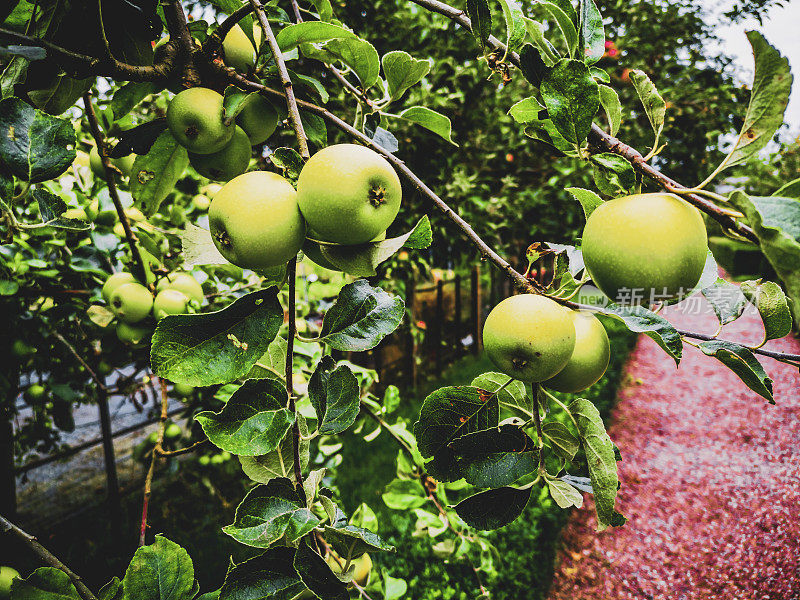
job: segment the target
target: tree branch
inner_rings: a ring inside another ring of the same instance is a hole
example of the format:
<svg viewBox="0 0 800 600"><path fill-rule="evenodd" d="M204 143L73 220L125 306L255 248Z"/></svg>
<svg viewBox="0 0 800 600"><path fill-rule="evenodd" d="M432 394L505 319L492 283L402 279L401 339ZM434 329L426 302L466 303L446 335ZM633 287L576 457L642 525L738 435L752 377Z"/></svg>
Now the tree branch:
<svg viewBox="0 0 800 600"><path fill-rule="evenodd" d="M0 514L0 530L13 533L19 539L24 543L46 564L61 570L67 575L74 585L78 592L84 600L97 600L96 596L91 592L83 582L81 577L76 574L65 565L39 542L37 538L27 533Z"/></svg>
<svg viewBox="0 0 800 600"><path fill-rule="evenodd" d="M296 309L295 305L296 299L296 266L297 262L296 257L289 262L287 271L288 285L287 315L288 321L287 346L287 352L285 364L285 384L288 397L288 410L296 415L292 430L293 462L296 483L297 487L302 487L303 482L302 469L300 458L300 442L301 434L298 420L296 414L296 407L293 386L293 363L294 341L296 333Z"/></svg>
<svg viewBox="0 0 800 600"><path fill-rule="evenodd" d="M264 33L277 68L284 90L289 115L298 143L300 154L305 160L310 157L307 140L302 123L291 80L276 39L265 13L258 0L249 0Z"/></svg>
<svg viewBox="0 0 800 600"><path fill-rule="evenodd" d="M162 379L159 380L161 391L161 412L159 420L158 433L157 440L153 450L149 467L145 480L143 498L143 504L140 525L139 547L146 545L146 537L149 503L152 493L152 482L158 457L161 455L165 429L168 416L168 397L166 385Z"/></svg>
<svg viewBox="0 0 800 600"><path fill-rule="evenodd" d="M800 355L785 353L758 348L747 347L751 352L775 359L782 362L800 363ZM741 343L728 340L719 339L709 335L693 332L677 329L678 333L682 336L705 341L715 341L726 342L734 344L743 345Z"/></svg>
<svg viewBox="0 0 800 600"><path fill-rule="evenodd" d="M53 335L64 345L86 370L101 390L105 392L109 390L108 389L104 382L79 354L72 344L57 331L52 331Z"/></svg>
<svg viewBox="0 0 800 600"><path fill-rule="evenodd" d="M110 196L114 204L116 211L124 230L126 239L139 274L139 279L144 285L147 281L147 273L143 259L136 243L137 239L132 230L120 198L115 181L115 170L105 151L105 143L91 100L90 92L85 92L83 98L86 114L97 149L103 165L106 180Z"/></svg>
<svg viewBox="0 0 800 600"><path fill-rule="evenodd" d="M182 78L184 87L193 87L201 84L202 80L199 72L194 62L194 54L198 49L188 28L187 20L180 0L160 0L170 38L177 46L179 61L179 65L182 69Z"/></svg>

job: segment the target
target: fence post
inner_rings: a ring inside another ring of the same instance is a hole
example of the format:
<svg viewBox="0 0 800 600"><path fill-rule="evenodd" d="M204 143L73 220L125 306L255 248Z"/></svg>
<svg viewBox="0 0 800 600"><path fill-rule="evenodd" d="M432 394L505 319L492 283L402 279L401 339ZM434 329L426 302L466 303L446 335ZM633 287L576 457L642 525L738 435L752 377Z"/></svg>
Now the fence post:
<svg viewBox="0 0 800 600"><path fill-rule="evenodd" d="M113 513L116 515L120 515L120 499L119 486L110 417L108 402L108 397L104 392L100 392L97 398L99 414L103 449L107 484L107 497Z"/></svg>
<svg viewBox="0 0 800 600"><path fill-rule="evenodd" d="M480 278L480 265L475 265L472 270L471 275L471 332L473 339L472 349L474 354L480 353L481 339L481 301Z"/></svg>
<svg viewBox="0 0 800 600"><path fill-rule="evenodd" d="M10 415L0 415L3 420L0 423L0 514L13 518L16 514L16 485L14 465L13 430Z"/></svg>
<svg viewBox="0 0 800 600"><path fill-rule="evenodd" d="M444 319L443 302L443 289L444 283L441 279L437 281L436 292L436 298L434 331L435 355L435 366L437 375L441 373L442 363L443 335L443 323Z"/></svg>
<svg viewBox="0 0 800 600"><path fill-rule="evenodd" d="M415 315L414 307L415 299L415 280L409 280L406 286L406 305L409 315L409 319L406 354L407 363L406 368L407 376L410 380L412 388L416 389L417 380L416 363L416 355L415 340L413 332Z"/></svg>

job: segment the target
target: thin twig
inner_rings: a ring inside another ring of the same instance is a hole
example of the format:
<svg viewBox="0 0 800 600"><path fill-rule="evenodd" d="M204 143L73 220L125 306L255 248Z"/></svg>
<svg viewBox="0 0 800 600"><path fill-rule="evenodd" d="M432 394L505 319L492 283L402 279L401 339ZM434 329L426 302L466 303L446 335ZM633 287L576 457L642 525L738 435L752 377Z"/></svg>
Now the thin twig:
<svg viewBox="0 0 800 600"><path fill-rule="evenodd" d="M296 332L296 309L295 305L296 299L296 257L289 262L287 275L288 281L287 319L288 317L287 352L285 366L285 384L288 397L288 408L291 413L296 415L292 430L293 464L297 488L303 485L302 466L300 459L300 448L301 434L298 420L296 413L296 407L293 386L293 363L294 339Z"/></svg>
<svg viewBox="0 0 800 600"><path fill-rule="evenodd" d="M310 157L306 135L302 123L291 80L280 49L274 34L265 13L258 0L249 0L258 19L278 70L279 76L283 86L289 115L297 140L301 157L306 159Z"/></svg>
<svg viewBox="0 0 800 600"><path fill-rule="evenodd" d="M389 434L407 454L413 461L414 454L410 446L390 428L388 424L377 414L373 412L369 406L364 402L360 400L360 410L379 424L382 428L386 430Z"/></svg>
<svg viewBox="0 0 800 600"><path fill-rule="evenodd" d="M53 330L53 335L63 344L64 344L71 353L81 364L86 370L101 390L105 392L109 390L108 389L104 382L87 363L80 355L71 343L58 332Z"/></svg>
<svg viewBox="0 0 800 600"><path fill-rule="evenodd" d="M82 94L86 114L96 146L99 155L101 159L110 196L114 204L116 211L124 230L126 239L138 271L138 278L143 284L147 281L145 264L136 242L137 238L134 234L118 193L115 180L115 170L105 151L105 142L92 104L90 92Z"/></svg>
<svg viewBox="0 0 800 600"><path fill-rule="evenodd" d="M795 354L783 353L764 349L760 347L756 348L748 347L751 352L772 358L782 362L790 361L792 363L800 362L800 354ZM678 333L682 336L705 341L715 341L740 345L744 345L740 343L727 340L723 340L716 337L704 334L677 329Z"/></svg>
<svg viewBox="0 0 800 600"><path fill-rule="evenodd" d="M209 442L208 438L194 443L190 446L175 450L170 451L166 451L161 448L155 449L154 447L154 452L157 452L160 456L165 457L172 457L190 453Z"/></svg>
<svg viewBox="0 0 800 600"><path fill-rule="evenodd" d="M93 594L83 582L81 577L76 574L40 543L36 537L29 534L0 514L0 530L4 532L11 532L24 543L46 564L59 569L67 575L81 596L85 600L97 600L96 596Z"/></svg>
<svg viewBox="0 0 800 600"><path fill-rule="evenodd" d="M140 526L139 547L146 545L146 536L149 504L152 493L152 482L158 457L161 453L168 414L168 397L166 385L162 379L159 380L161 391L161 413L159 421L157 440L153 450L150 463L144 485L142 512Z"/></svg>

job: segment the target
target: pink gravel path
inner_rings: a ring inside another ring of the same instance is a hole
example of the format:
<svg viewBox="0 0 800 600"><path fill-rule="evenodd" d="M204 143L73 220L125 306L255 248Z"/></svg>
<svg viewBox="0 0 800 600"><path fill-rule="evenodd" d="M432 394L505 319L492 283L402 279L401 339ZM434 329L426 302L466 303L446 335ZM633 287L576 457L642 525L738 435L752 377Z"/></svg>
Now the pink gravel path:
<svg viewBox="0 0 800 600"><path fill-rule="evenodd" d="M774 381L775 407L748 389L725 367L687 345L679 370L651 339L642 336L630 359L609 433L621 450L619 510L629 519L625 526L596 534L592 500L573 514L563 534L563 544L550 595L551 600L626 600L633 599L706 600L800 600L800 375L795 368L765 358L762 363ZM717 322L706 303L699 312L672 308L662 314L681 329L713 334ZM742 318L725 327L722 338L757 344L764 332L756 310L748 310ZM799 353L800 345L795 338L770 342L767 348Z"/></svg>

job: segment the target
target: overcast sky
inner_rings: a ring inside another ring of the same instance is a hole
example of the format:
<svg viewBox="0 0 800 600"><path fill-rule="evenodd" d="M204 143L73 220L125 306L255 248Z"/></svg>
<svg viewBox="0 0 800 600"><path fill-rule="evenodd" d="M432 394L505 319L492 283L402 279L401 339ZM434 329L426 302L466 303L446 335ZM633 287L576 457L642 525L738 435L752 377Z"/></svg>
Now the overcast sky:
<svg viewBox="0 0 800 600"><path fill-rule="evenodd" d="M785 119L790 129L783 134L782 139L791 139L800 135L800 0L790 0L786 6L771 8L762 26L754 19L731 26L718 28L718 34L722 40L724 53L734 58L742 81L748 83L752 82L753 62L752 51L745 34L746 30L754 29L760 31L789 61L794 77L793 87ZM712 15L718 14L719 0L702 0ZM713 24L714 18L710 16L708 21ZM723 2L722 7L730 3Z"/></svg>

